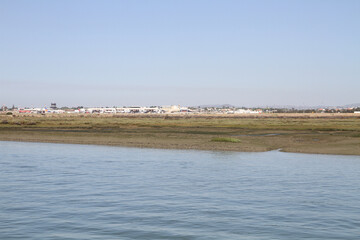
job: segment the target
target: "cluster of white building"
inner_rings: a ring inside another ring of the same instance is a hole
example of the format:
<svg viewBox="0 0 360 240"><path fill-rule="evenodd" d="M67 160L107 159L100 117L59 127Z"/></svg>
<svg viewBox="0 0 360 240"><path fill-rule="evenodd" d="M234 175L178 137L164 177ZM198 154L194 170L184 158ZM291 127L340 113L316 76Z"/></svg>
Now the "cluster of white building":
<svg viewBox="0 0 360 240"><path fill-rule="evenodd" d="M155 113L159 114L164 113L169 113L192 112L188 107L181 107L178 105L173 105L171 106L167 106L157 107L159 106L151 107L111 107L113 108L105 107L91 107L74 109L70 109L62 110L64 109L45 108L47 107L41 108L19 108L17 111L20 113L47 114L45 113L59 113L57 114L66 113L81 113L85 114L87 113L94 114L92 113L105 114L130 113Z"/></svg>
<svg viewBox="0 0 360 240"><path fill-rule="evenodd" d="M21 108L17 109L18 113L46 114L51 113L55 113L60 114L65 113L74 114L78 113L83 114L122 114L120 113L129 114L133 113L152 114L150 113L157 114L184 113L203 113L236 114L258 114L263 112L260 110L245 109L223 108L197 108L181 107L178 105L172 105L170 106L136 107L83 107L75 109L69 109L45 108Z"/></svg>

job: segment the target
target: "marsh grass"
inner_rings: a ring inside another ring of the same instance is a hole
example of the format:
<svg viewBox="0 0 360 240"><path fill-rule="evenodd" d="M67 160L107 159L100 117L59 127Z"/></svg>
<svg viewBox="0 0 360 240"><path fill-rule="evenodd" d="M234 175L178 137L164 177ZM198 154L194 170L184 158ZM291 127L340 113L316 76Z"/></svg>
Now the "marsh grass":
<svg viewBox="0 0 360 240"><path fill-rule="evenodd" d="M189 149L244 151L263 151L282 148L284 151L322 153L351 154L360 155L360 118L348 115L323 115L327 117L310 117L306 115L264 115L256 117L230 117L226 115L213 116L201 115L194 115L190 117L185 115L170 115L166 118L162 115L67 115L27 115L15 114L11 116L0 114L0 140L33 141L94 144L142 147ZM316 141L312 139L319 139L322 141ZM218 142L229 143L229 144L222 144ZM241 142L241 144L231 144Z"/></svg>
<svg viewBox="0 0 360 240"><path fill-rule="evenodd" d="M203 129L210 128L212 133L228 129L232 129L236 131L243 129L250 130L290 130L297 131L301 130L308 131L322 131L326 132L337 131L360 131L360 120L356 118L343 118L339 119L333 118L286 118L283 116L279 118L225 118L221 116L217 117L203 117L195 116L190 118L186 116L169 116L164 119L164 116L157 116L146 117L139 115L138 117L132 116L122 116L114 115L117 117L90 115L73 116L65 115L48 115L44 116L34 115L19 115L12 117L2 115L0 117L1 127L4 128L14 125L31 128L33 126L44 128L79 128L92 126L99 128L153 128L157 129L162 128L182 129L195 134L207 134Z"/></svg>

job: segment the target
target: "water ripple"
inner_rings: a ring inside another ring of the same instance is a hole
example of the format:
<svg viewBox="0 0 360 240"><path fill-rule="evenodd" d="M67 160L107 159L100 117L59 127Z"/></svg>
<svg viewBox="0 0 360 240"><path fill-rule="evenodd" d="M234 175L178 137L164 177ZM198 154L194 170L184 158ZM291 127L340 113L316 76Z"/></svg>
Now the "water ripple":
<svg viewBox="0 0 360 240"><path fill-rule="evenodd" d="M229 153L198 151L159 150L54 144L0 142L0 239L201 239L352 239L357 239L360 234L360 174L360 157L282 153L277 151L264 153Z"/></svg>

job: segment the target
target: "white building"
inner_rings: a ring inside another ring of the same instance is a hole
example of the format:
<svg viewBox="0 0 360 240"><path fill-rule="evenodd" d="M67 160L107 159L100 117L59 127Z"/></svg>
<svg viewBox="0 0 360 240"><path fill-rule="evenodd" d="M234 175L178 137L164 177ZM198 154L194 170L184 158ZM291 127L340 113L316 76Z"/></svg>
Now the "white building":
<svg viewBox="0 0 360 240"><path fill-rule="evenodd" d="M180 105L173 105L169 106L162 106L161 110L165 112L166 113L171 113L180 112Z"/></svg>

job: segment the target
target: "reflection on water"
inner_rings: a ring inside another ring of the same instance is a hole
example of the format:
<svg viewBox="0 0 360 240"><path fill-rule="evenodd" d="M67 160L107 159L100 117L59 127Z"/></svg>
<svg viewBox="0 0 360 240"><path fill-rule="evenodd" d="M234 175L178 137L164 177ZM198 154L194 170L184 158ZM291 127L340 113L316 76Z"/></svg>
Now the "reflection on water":
<svg viewBox="0 0 360 240"><path fill-rule="evenodd" d="M280 153L282 152L250 153L160 150L57 144L0 142L0 239L265 239L357 239L360 235L360 157Z"/></svg>

